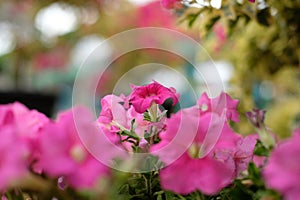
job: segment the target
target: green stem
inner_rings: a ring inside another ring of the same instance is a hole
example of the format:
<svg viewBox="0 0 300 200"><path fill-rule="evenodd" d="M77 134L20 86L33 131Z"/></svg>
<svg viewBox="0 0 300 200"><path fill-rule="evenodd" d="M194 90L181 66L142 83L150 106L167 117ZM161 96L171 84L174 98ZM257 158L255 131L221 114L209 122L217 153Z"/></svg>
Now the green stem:
<svg viewBox="0 0 300 200"><path fill-rule="evenodd" d="M152 104L149 109L148 109L151 121L152 122L157 122L158 105L156 103L152 103Z"/></svg>

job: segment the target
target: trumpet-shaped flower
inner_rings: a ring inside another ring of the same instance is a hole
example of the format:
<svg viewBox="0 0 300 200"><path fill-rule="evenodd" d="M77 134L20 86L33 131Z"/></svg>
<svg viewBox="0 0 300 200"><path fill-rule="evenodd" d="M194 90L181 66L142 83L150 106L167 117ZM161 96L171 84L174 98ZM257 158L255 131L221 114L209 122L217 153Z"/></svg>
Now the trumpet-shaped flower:
<svg viewBox="0 0 300 200"><path fill-rule="evenodd" d="M167 9L171 9L176 8L176 5L180 3L180 0L161 0L161 3L163 7Z"/></svg>
<svg viewBox="0 0 300 200"><path fill-rule="evenodd" d="M41 157L39 163L45 173L52 177L64 177L68 184L76 188L85 188L94 186L99 178L100 178L108 173L108 168L97 160L88 152L79 136L78 128L85 126L84 127L84 137L91 141L96 140L95 136L97 136L96 130L93 124L89 122L90 117L89 113L83 108L75 108L75 109L60 113L56 122L49 123L45 128L44 132L40 138L40 143ZM107 151L109 155L110 153L109 149L100 149L106 147L99 144L98 149L100 151ZM75 124L74 112L80 112L80 115L75 115L80 117Z"/></svg>
<svg viewBox="0 0 300 200"><path fill-rule="evenodd" d="M209 98L207 94L205 93L201 96L197 103L201 110L201 113L209 112L213 112L218 114L221 115L224 111L226 115L226 119L231 120L235 122L239 122L239 118L238 120L239 114L237 108L239 101L231 98L229 95L224 92L223 92L217 97L213 98Z"/></svg>
<svg viewBox="0 0 300 200"><path fill-rule="evenodd" d="M209 195L215 194L223 188L231 183L236 176L242 171L246 169L249 162L252 158L254 148L256 141L250 138L243 139L240 135L236 134L227 124L226 116L228 116L228 111L223 103L224 108L222 107L219 108L226 114L219 115L218 113L206 111L206 112L199 111L197 106L183 110L170 117L167 122L166 131L160 134L161 142L151 148L151 152L159 157L167 166L161 170L159 175L161 182L162 188L181 194L187 194L197 190Z"/></svg>
<svg viewBox="0 0 300 200"><path fill-rule="evenodd" d="M299 183L300 175L300 156L299 158L300 150L300 135L295 132L293 136L285 141L279 144L275 148L271 154L267 164L263 172L263 175L265 179L267 186L274 189L278 191L283 195L285 200L289 200L300 199L300 187Z"/></svg>
<svg viewBox="0 0 300 200"><path fill-rule="evenodd" d="M164 118L157 122L151 122L144 119L144 115L142 113L138 113L132 105L130 105L126 102L127 98L122 96L108 95L101 100L102 109L99 116L98 120L97 120L102 130L110 141L116 145L124 147L127 151L132 151L132 143L124 140L128 137L124 135L119 135L120 132L125 131L129 132L133 131L135 135L139 138L140 147L144 146L148 143L144 138L145 132L150 132L151 127L155 127L156 132L160 132L164 128L164 124L165 120Z"/></svg>
<svg viewBox="0 0 300 200"><path fill-rule="evenodd" d="M154 103L161 105L162 104L168 99L170 98L173 102L173 106L178 102L179 94L177 94L175 89L173 88L168 88L154 81L153 83L143 86L132 86L133 91L132 92L130 97L130 101L133 106L138 113L143 113Z"/></svg>
<svg viewBox="0 0 300 200"><path fill-rule="evenodd" d="M37 143L37 139L40 134L43 127L49 121L47 117L40 113L35 110L30 110L21 103L16 102L11 104L3 105L0 106L0 156L1 154L0 163L0 191L2 191L9 187L19 178L25 175L28 171L30 167L34 167L32 162L38 158Z"/></svg>
<svg viewBox="0 0 300 200"><path fill-rule="evenodd" d="M25 176L28 171L28 158L30 151L23 139L19 137L15 128L11 126L5 126L0 128L0 138L1 136L0 145L0 178L1 176L0 183L0 192L3 192L14 184L18 180Z"/></svg>

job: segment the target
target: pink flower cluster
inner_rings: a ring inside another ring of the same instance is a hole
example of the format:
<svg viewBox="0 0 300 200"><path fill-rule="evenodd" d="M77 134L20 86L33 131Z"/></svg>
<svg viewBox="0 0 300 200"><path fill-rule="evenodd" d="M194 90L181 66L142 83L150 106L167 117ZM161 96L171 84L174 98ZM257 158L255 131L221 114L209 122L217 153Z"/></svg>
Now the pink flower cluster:
<svg viewBox="0 0 300 200"><path fill-rule="evenodd" d="M229 120L238 121L238 114L236 110L238 101L230 98L227 94L223 93L218 97L211 99L204 93L200 98L196 106L182 110L171 117L167 122L167 127L165 132L161 133L161 142L152 147L152 153L159 156L168 166L160 171L160 176L161 184L164 189L173 191L180 194L187 194L197 190L209 195L215 194L223 188L231 183L242 171L246 170L248 163L252 160L253 152L256 142L255 138L249 137L244 138L233 131L228 124ZM185 151L175 162L171 162L173 155L177 156L180 154L175 151ZM195 135L188 147L186 139L191 137L191 133ZM183 136L176 139L176 134ZM171 143L172 148L170 153L169 147Z"/></svg>
<svg viewBox="0 0 300 200"><path fill-rule="evenodd" d="M154 81L154 82L145 86L131 86L133 90L131 94L127 97L123 95L119 96L113 95L106 95L101 101L102 110L98 119L98 121L102 130L113 143L122 145L126 149L130 151L132 150L132 143L138 144L138 146L146 148L150 146L145 139L144 133L149 133L155 129L155 133L151 134L158 134L164 127L165 118L160 109L158 109L157 105L161 105L168 99L172 99L173 105L174 105L178 102L179 94L177 94L174 88L167 88ZM122 131L134 133L132 135L117 135ZM144 119L144 113L147 112L150 118L148 120ZM163 115L158 121L157 115ZM131 139L137 140L135 142Z"/></svg>
<svg viewBox="0 0 300 200"><path fill-rule="evenodd" d="M4 193L16 187L22 187L18 180L25 180L33 174L56 180L60 183L66 184L75 189L89 189L94 187L105 177L110 178L111 170L94 157L94 155L113 161L122 161L125 157L120 156L109 144L131 155L135 153L145 153L158 158L165 165L158 170L160 184L163 190L168 190L178 194L186 195L197 190L206 195L215 195L225 187L230 186L236 178L244 177L249 163L253 161L253 153L258 139L257 135L242 137L231 128L229 123L239 122L239 115L237 111L238 100L233 99L224 92L212 99L204 92L194 106L182 109L168 118L163 106L166 100L171 100L174 107L179 101L179 96L174 88L168 88L154 81L146 86L132 86L132 93L127 96L106 95L101 101L102 110L98 119L94 120L86 108L78 107L59 113L56 120L49 119L44 115L34 110L30 110L20 103L16 103L0 106L0 192ZM267 187L274 189L281 193L287 200L300 198L300 188L298 183L300 178L300 164L299 155L300 131L296 130L292 138L276 145L266 163L262 163L259 167L263 169L262 173ZM253 122L255 116L251 114ZM263 115L258 116L263 119ZM105 138L109 143L105 143Z"/></svg>
<svg viewBox="0 0 300 200"><path fill-rule="evenodd" d="M215 194L228 185L247 168L248 163L252 160L256 139L252 137L248 137L244 138L233 131L228 125L229 119L238 123L238 114L237 110L238 101L233 99L224 92L220 96L210 99L205 92L198 101L197 105L190 108L183 109L169 118L159 117L164 112L157 107L162 104L168 99L172 99L173 107L178 101L179 96L173 88L167 88L154 81L153 83L145 86L132 86L133 91L128 97L122 96L109 95L103 98L101 103L102 109L98 121L103 129L115 144L122 144L128 151L133 145L138 145L144 152L149 150L152 154L158 156L167 166L160 171L160 179L163 189L182 194L187 194L196 190L199 190L205 194ZM146 140L145 133L150 133L151 137L158 136L161 141L157 143L150 140ZM133 132L137 135L133 136L119 133L124 131L129 133ZM145 114L150 116L150 120L145 119ZM157 131L151 134L151 130Z"/></svg>
<svg viewBox="0 0 300 200"><path fill-rule="evenodd" d="M64 178L67 184L75 188L88 188L97 183L97 180L108 173L108 168L93 158L85 148L78 137L78 135L73 118L73 112L78 112L81 108L77 108L59 114L57 121L53 121L49 119L44 115L35 110L30 110L20 103L15 103L0 106L0 133L1 137L0 144L0 192L4 192L16 186L21 187L18 182L23 179L26 183L26 178L30 176L30 173L40 174L44 174L52 178ZM85 110L82 115L82 120L89 117L88 113ZM93 126L85 120L86 126Z"/></svg>

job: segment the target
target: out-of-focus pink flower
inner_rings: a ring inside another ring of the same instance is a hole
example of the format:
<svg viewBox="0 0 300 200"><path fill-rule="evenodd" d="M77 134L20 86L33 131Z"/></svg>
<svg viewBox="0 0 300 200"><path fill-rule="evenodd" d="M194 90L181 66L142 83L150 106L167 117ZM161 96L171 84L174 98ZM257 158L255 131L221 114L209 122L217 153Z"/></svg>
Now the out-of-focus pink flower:
<svg viewBox="0 0 300 200"><path fill-rule="evenodd" d="M227 36L225 30L225 28L220 24L218 24L213 27L213 30L216 36L217 42L216 40L216 44L214 48L214 49L216 52L220 51L220 50L226 41L227 40Z"/></svg>
<svg viewBox="0 0 300 200"><path fill-rule="evenodd" d="M164 8L169 9L173 9L179 7L179 4L181 4L181 0L161 0L161 3Z"/></svg>
<svg viewBox="0 0 300 200"><path fill-rule="evenodd" d="M38 69L62 69L66 67L67 66L68 58L68 49L65 47L61 47L59 48L55 48L57 49L47 52L43 52L36 55L35 56L33 60L33 62L34 66Z"/></svg>
<svg viewBox="0 0 300 200"><path fill-rule="evenodd" d="M248 0L249 2L254 3L256 1L254 0Z"/></svg>
<svg viewBox="0 0 300 200"><path fill-rule="evenodd" d="M161 105L162 104L168 99L172 99L173 103L173 106L178 102L179 94L176 94L176 90L173 88L167 88L160 84L155 81L153 81L153 83L143 86L132 86L133 92L132 92L130 97L130 101L135 109L138 113L143 113L154 103Z"/></svg>
<svg viewBox="0 0 300 200"><path fill-rule="evenodd" d="M30 152L28 156L28 164L30 164L33 170L38 173L41 170L36 166L35 161L39 158L38 139L43 129L46 124L49 123L49 119L43 114L35 110L30 110L25 106L18 102L14 103L0 106L0 126L11 126L16 131L17 135L21 138L28 148L29 148Z"/></svg>
<svg viewBox="0 0 300 200"><path fill-rule="evenodd" d="M25 176L28 172L28 159L30 152L28 147L22 138L20 138L14 126L0 126L0 138L1 136L0 145L0 175L1 179L0 180L0 192L3 192L14 184L18 180Z"/></svg>
<svg viewBox="0 0 300 200"><path fill-rule="evenodd" d="M208 112L200 113L198 106L191 107L193 108L184 109L173 115L167 121L166 131L160 134L161 142L151 147L151 152L159 157L167 166L160 171L160 178L162 187L167 190L182 194L187 194L196 190L199 190L205 194L212 195L218 192L233 181L240 171L244 170L246 166L252 157L255 144L251 139L247 138L244 139L239 135L233 132L222 115L212 112ZM227 104L222 104L225 108L219 108L225 110Z"/></svg>
<svg viewBox="0 0 300 200"><path fill-rule="evenodd" d="M14 124L18 130L20 136L24 137L26 139L36 139L39 135L42 129L49 121L49 119L43 114L35 110L30 110L25 106L21 103L15 102L15 103L4 105L0 105L0 124L4 125L8 125L12 123L16 123Z"/></svg>
<svg viewBox="0 0 300 200"><path fill-rule="evenodd" d="M237 143L237 148L235 152L234 153L234 159L236 167L236 175L239 176L241 172L242 172L247 169L248 165L253 159L253 155L256 143L257 143L257 139L256 139L255 135L249 135L242 139Z"/></svg>
<svg viewBox="0 0 300 200"><path fill-rule="evenodd" d="M37 147L37 139L41 133L41 131L48 122L48 118L44 115L40 113L35 110L30 110L21 103L16 102L11 104L4 105L0 105L0 153L1 156L0 161L0 175L1 179L0 184L0 190L4 190L13 181L17 178L23 177L30 167L34 167L34 162L39 157L39 153Z"/></svg>
<svg viewBox="0 0 300 200"><path fill-rule="evenodd" d="M300 128L298 128L293 131L293 135L300 135Z"/></svg>
<svg viewBox="0 0 300 200"><path fill-rule="evenodd" d="M160 27L171 28L175 28L175 23L176 19L175 16L165 10L163 10L159 1L155 1L145 5L139 8L137 16L137 26L140 27Z"/></svg>
<svg viewBox="0 0 300 200"><path fill-rule="evenodd" d="M233 169L229 168L223 163L214 159L206 157L202 159L195 159L191 158L188 154L185 154L169 166L161 170L159 177L160 177L162 187L166 190L169 190L181 194L188 194L198 189L205 194L215 194L224 187L228 185L232 181L233 173Z"/></svg>
<svg viewBox="0 0 300 200"><path fill-rule="evenodd" d="M203 93L199 100L198 99L197 105L200 106L201 112L201 113L212 112L216 113L220 115L224 112L226 113L226 118L235 122L239 122L239 114L237 110L237 108L239 101L231 98L229 95L224 92L222 92L219 96L214 98L210 99L206 93Z"/></svg>
<svg viewBox="0 0 300 200"><path fill-rule="evenodd" d="M40 137L40 146L41 156L39 163L45 173L55 178L64 177L67 183L76 188L86 188L94 186L99 178L109 173L108 168L93 157L85 148L80 137L79 139L78 127L84 127L86 140L90 140L91 142L97 138L93 138L98 134L93 133L98 129L94 129L94 124L89 123L90 115L84 108L79 107L59 114L57 122L49 123L45 128L44 132ZM99 151L107 152L108 155L111 154L110 149L105 149L105 146L98 145ZM80 112L80 115L75 115L80 117L75 125L74 112Z"/></svg>
<svg viewBox="0 0 300 200"><path fill-rule="evenodd" d="M300 135L297 134L283 142L278 144L274 149L270 156L266 166L263 172L263 176L266 182L266 185L270 188L272 188L278 191L283 195L285 200L289 200L300 199L300 187L299 183L300 177Z"/></svg>

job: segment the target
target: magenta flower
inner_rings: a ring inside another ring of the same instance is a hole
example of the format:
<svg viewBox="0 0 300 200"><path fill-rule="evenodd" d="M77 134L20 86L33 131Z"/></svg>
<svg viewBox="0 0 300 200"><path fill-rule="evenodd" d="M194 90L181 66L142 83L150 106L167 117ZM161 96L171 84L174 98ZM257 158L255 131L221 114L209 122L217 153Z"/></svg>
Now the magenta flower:
<svg viewBox="0 0 300 200"><path fill-rule="evenodd" d="M144 138L145 131L149 132L150 127L155 127L158 132L163 129L165 120L163 119L158 122L153 123L146 120L144 120L144 115L136 111L132 105L129 105L129 102L127 102L127 97L111 95L106 95L101 101L102 110L101 111L98 120L97 120L102 130L110 141L114 144L120 146L124 147L127 151L132 151L132 143L126 141L120 142L128 137L116 134L124 130L130 132L133 120L134 120L134 133L139 137L139 141L140 147L144 146L148 143Z"/></svg>
<svg viewBox="0 0 300 200"><path fill-rule="evenodd" d="M242 139L237 143L237 148L235 152L233 157L235 162L236 170L236 176L239 176L241 172L245 171L247 169L248 165L252 160L253 162L254 155L253 155L256 143L257 143L257 139L256 135L249 135Z"/></svg>
<svg viewBox="0 0 300 200"><path fill-rule="evenodd" d="M296 133L292 137L281 143L276 147L274 149L263 172L263 176L266 182L266 184L269 188L273 188L279 192L283 195L285 200L291 200L300 199L300 187L299 183L300 177L300 156L299 158L300 150L300 135Z"/></svg>
<svg viewBox="0 0 300 200"><path fill-rule="evenodd" d="M30 110L25 106L20 103L16 102L14 103L0 106L0 125L7 125L13 123L18 130L19 135L27 140L36 140L44 126L49 122L49 119L43 114L35 110Z"/></svg>
<svg viewBox="0 0 300 200"><path fill-rule="evenodd" d="M0 163L0 191L4 190L8 187L15 181L21 178L27 174L29 169L35 167L33 161L37 159L39 155L37 147L37 139L39 136L43 127L49 122L48 118L35 110L30 110L20 103L14 103L0 106L0 156L1 154Z"/></svg>
<svg viewBox="0 0 300 200"><path fill-rule="evenodd" d="M97 135L95 127L89 122L90 117L89 113L83 108L76 108L59 114L57 122L49 123L45 128L44 132L40 137L40 143L41 157L39 163L45 173L53 178L64 177L67 183L76 188L89 188L95 185L100 178L108 174L108 168L93 157L85 148L80 138L79 139L78 127L84 127L85 132L85 137L92 142L98 138L93 138ZM80 112L80 118L75 125L74 112ZM104 146L98 145L99 151L110 151Z"/></svg>
<svg viewBox="0 0 300 200"><path fill-rule="evenodd" d="M218 24L213 27L214 34L216 35L217 42L216 40L215 44L216 43L214 47L214 51L217 52L221 50L227 39L227 37L225 29L221 24Z"/></svg>
<svg viewBox="0 0 300 200"><path fill-rule="evenodd" d="M126 110L124 106L124 101L122 98L115 95L108 95L101 99L101 107L102 107L100 115L98 119L99 122L112 130L116 130L117 133L120 129L115 125L118 124L126 128L130 128L130 121L129 124L126 115ZM123 103L123 105L120 104Z"/></svg>
<svg viewBox="0 0 300 200"><path fill-rule="evenodd" d="M191 108L185 109L168 118L166 131L160 134L161 142L151 148L151 152L159 157L167 166L160 171L159 177L163 188L181 194L187 194L199 189L203 194L211 195L215 194L232 182L239 172L246 169L248 163L252 157L255 144L251 139L244 139L232 131L224 118L224 115L220 116L216 113L210 112L200 114L197 106Z"/></svg>
<svg viewBox="0 0 300 200"><path fill-rule="evenodd" d="M155 81L153 81L153 83L143 86L132 86L133 92L132 92L130 97L130 101L135 109L138 113L143 113L154 103L161 105L162 104L168 99L172 99L173 103L173 106L178 102L179 94L176 94L176 90L173 88L167 88L160 84Z"/></svg>
<svg viewBox="0 0 300 200"><path fill-rule="evenodd" d="M193 159L187 154L185 154L169 166L161 170L159 176L161 181L161 185L163 189L172 191L181 194L188 194L196 190L199 190L205 194L215 194L230 183L232 182L233 170L221 162L210 158L206 157L202 159Z"/></svg>
<svg viewBox="0 0 300 200"><path fill-rule="evenodd" d="M161 0L161 3L164 8L169 9L173 9L177 7L177 5L182 1L180 0Z"/></svg>
<svg viewBox="0 0 300 200"><path fill-rule="evenodd" d="M167 12L161 8L161 5L159 1L153 1L139 8L137 14L137 22L136 22L138 27L153 27L153 26L157 27L161 27L175 29L175 24L176 20L175 16L171 13ZM149 40L149 38L144 38Z"/></svg>
<svg viewBox="0 0 300 200"><path fill-rule="evenodd" d="M20 138L14 126L0 126L0 138L1 136L0 145L0 156L1 154L0 161L0 192L3 192L10 187L12 187L14 183L18 180L22 179L28 172L28 158L30 151L25 141Z"/></svg>
<svg viewBox="0 0 300 200"><path fill-rule="evenodd" d="M232 99L229 95L224 92L223 92L219 95L220 96L210 99L206 93L203 93L199 100L198 100L197 104L200 108L201 109L201 113L212 112L216 113L220 115L224 112L226 113L226 119L231 120L235 122L239 122L239 114L237 110L237 108L239 101L237 100Z"/></svg>

